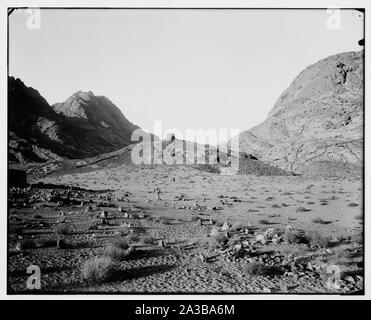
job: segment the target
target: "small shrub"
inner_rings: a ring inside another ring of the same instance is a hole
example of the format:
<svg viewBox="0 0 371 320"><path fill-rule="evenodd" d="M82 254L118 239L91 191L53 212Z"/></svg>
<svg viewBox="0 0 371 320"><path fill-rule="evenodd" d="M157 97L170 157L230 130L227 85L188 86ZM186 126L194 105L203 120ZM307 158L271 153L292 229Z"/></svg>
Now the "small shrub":
<svg viewBox="0 0 371 320"><path fill-rule="evenodd" d="M117 260L120 260L124 258L126 254L126 250L117 247L113 244L109 244L105 249L103 252L103 256L109 258Z"/></svg>
<svg viewBox="0 0 371 320"><path fill-rule="evenodd" d="M251 276L255 276L259 275L268 276L283 275L285 271L282 267L278 266L268 266L262 263L258 262L252 262L254 263L249 263L244 266L243 269L244 273Z"/></svg>
<svg viewBox="0 0 371 320"><path fill-rule="evenodd" d="M199 220L203 220L198 216L192 216L191 218L191 222L197 222Z"/></svg>
<svg viewBox="0 0 371 320"><path fill-rule="evenodd" d="M99 223L98 222L97 220L93 220L89 222L88 225L88 230L97 230L98 228Z"/></svg>
<svg viewBox="0 0 371 320"><path fill-rule="evenodd" d="M113 273L114 269L114 264L112 260L110 258L106 257L95 257L85 262L82 268L82 270L83 278L89 281L98 282L106 281L109 280Z"/></svg>
<svg viewBox="0 0 371 320"><path fill-rule="evenodd" d="M122 238L115 241L107 246L103 253L104 256L107 257L117 260L121 260L125 258L130 256L134 251L134 248L129 246L129 241L126 239Z"/></svg>
<svg viewBox="0 0 371 320"><path fill-rule="evenodd" d="M359 205L360 204L354 203L349 203L348 206L351 207L355 207Z"/></svg>
<svg viewBox="0 0 371 320"><path fill-rule="evenodd" d="M270 224L268 220L264 219L262 219L257 222L260 224L266 225Z"/></svg>
<svg viewBox="0 0 371 320"><path fill-rule="evenodd" d="M144 234L146 233L146 229L145 228L141 226L136 226L138 227L134 227L132 230L135 235L139 235Z"/></svg>
<svg viewBox="0 0 371 320"><path fill-rule="evenodd" d="M285 238L288 243L292 244L296 244L307 243L307 241L305 237L299 233L298 232L290 231L286 231L285 234Z"/></svg>
<svg viewBox="0 0 371 320"><path fill-rule="evenodd" d="M127 226L124 225L120 226L119 226L116 231L122 235L123 236L125 236L129 234L130 230L131 229Z"/></svg>
<svg viewBox="0 0 371 320"><path fill-rule="evenodd" d="M243 228L242 224L238 223L234 223L231 228L232 231L239 231Z"/></svg>
<svg viewBox="0 0 371 320"><path fill-rule="evenodd" d="M307 209L303 207L299 207L295 210L298 212L306 212L311 210L309 209Z"/></svg>
<svg viewBox="0 0 371 320"><path fill-rule="evenodd" d="M21 235L23 232L23 228L19 226L17 226L11 225L10 227L9 225L8 233L10 234Z"/></svg>
<svg viewBox="0 0 371 320"><path fill-rule="evenodd" d="M226 243L227 241L227 239L225 235L220 234L220 235L215 236L211 236L209 239L208 243L208 247L210 250L214 250L219 247Z"/></svg>
<svg viewBox="0 0 371 320"><path fill-rule="evenodd" d="M311 220L312 223L323 224L328 224L332 222L326 221L325 221L319 217L317 217Z"/></svg>
<svg viewBox="0 0 371 320"><path fill-rule="evenodd" d="M113 243L114 246L121 249L125 250L129 248L129 244L128 240L124 238L120 238L120 239L115 240Z"/></svg>
<svg viewBox="0 0 371 320"><path fill-rule="evenodd" d="M312 231L307 233L307 238L309 242L310 245L314 246L318 246L322 248L324 248L328 246L329 242L329 238L321 235L318 231Z"/></svg>
<svg viewBox="0 0 371 320"><path fill-rule="evenodd" d="M57 225L56 230L57 234L64 235L66 235L70 233L70 227L69 225L65 223L62 223Z"/></svg>
<svg viewBox="0 0 371 320"><path fill-rule="evenodd" d="M172 224L171 223L171 219L167 217L160 217L159 220L160 223L166 225Z"/></svg>
<svg viewBox="0 0 371 320"><path fill-rule="evenodd" d="M141 244L153 244L154 242L154 238L150 236L146 235L148 236L144 236L140 241Z"/></svg>
<svg viewBox="0 0 371 320"><path fill-rule="evenodd" d="M138 213L131 213L131 218L134 219L139 219L139 217Z"/></svg>
<svg viewBox="0 0 371 320"><path fill-rule="evenodd" d="M55 240L53 240L46 238L42 238L37 241L37 247L42 248L55 247L57 243Z"/></svg>
<svg viewBox="0 0 371 320"><path fill-rule="evenodd" d="M264 266L262 263L254 262L252 263L247 263L243 268L244 273L248 275L254 275L252 276L258 275L262 275L264 272Z"/></svg>
<svg viewBox="0 0 371 320"><path fill-rule="evenodd" d="M32 249L36 248L36 244L33 240L29 239L25 239L27 240L22 240L18 242L17 243L17 249L21 250L25 250Z"/></svg>
<svg viewBox="0 0 371 320"><path fill-rule="evenodd" d="M352 235L351 238L352 242L360 244L363 244L363 235L361 234L355 234L357 235Z"/></svg>
<svg viewBox="0 0 371 320"><path fill-rule="evenodd" d="M126 239L129 243L133 243L138 241L139 239L138 235L131 233L127 236L126 235Z"/></svg>

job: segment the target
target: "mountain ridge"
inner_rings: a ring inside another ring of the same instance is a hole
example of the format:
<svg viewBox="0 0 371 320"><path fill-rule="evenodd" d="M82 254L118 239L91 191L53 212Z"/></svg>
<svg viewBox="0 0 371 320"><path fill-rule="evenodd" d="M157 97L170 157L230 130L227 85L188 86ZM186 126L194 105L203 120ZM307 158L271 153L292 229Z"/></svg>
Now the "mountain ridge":
<svg viewBox="0 0 371 320"><path fill-rule="evenodd" d="M49 105L36 89L26 86L19 78L8 77L8 105L9 145L8 152L10 162L20 163L37 162L44 162L50 160L59 160L65 158L72 158L81 159L120 149L131 143L131 133L135 130L140 128L129 121L115 105L107 98L103 96L96 96L91 92L79 91L69 97L65 102Z"/></svg>
<svg viewBox="0 0 371 320"><path fill-rule="evenodd" d="M286 170L302 173L309 171L312 166L318 169L318 164L322 162L324 170L330 169L332 164L346 164L351 168L362 167L363 121L363 50L356 52L346 52L329 56L309 66L294 79L286 90L281 94L263 122L239 135L240 150L255 155L261 160Z"/></svg>

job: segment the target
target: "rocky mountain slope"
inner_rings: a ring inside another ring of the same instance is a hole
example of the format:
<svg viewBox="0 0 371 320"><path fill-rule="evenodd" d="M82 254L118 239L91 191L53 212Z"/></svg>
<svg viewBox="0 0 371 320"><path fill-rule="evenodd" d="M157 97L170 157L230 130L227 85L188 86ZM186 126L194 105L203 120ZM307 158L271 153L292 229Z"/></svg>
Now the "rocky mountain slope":
<svg viewBox="0 0 371 320"><path fill-rule="evenodd" d="M280 96L264 122L253 128L240 134L240 151L251 153L261 160L287 170L299 173L322 172L331 174L343 170L349 171L360 170L363 166L363 50L358 52L347 52L330 56L310 66L300 73L287 89Z"/></svg>
<svg viewBox="0 0 371 320"><path fill-rule="evenodd" d="M131 134L138 127L127 120L121 112L110 100L103 96L96 96L91 92L78 92L74 94L64 102L50 106L46 100L33 88L25 86L21 79L8 78L8 102L9 156L9 161L17 163L40 162L51 160L58 160L62 158L71 158L80 159L90 157L120 149L130 144Z"/></svg>

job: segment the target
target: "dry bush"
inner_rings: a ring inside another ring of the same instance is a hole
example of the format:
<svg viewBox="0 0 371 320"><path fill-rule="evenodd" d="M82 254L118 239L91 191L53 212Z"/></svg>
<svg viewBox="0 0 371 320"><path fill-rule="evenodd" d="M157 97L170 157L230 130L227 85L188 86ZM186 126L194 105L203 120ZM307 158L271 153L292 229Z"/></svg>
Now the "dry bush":
<svg viewBox="0 0 371 320"><path fill-rule="evenodd" d="M98 228L99 223L98 220L93 220L88 223L88 228L86 229L91 230L97 230Z"/></svg>
<svg viewBox="0 0 371 320"><path fill-rule="evenodd" d="M227 239L225 235L220 235L222 234L215 236L211 236L208 241L208 243L207 245L210 250L215 250L215 249L220 247L227 242Z"/></svg>
<svg viewBox="0 0 371 320"><path fill-rule="evenodd" d="M105 249L103 252L103 256L109 258L117 260L119 260L123 259L126 255L126 250L118 248L112 244L109 244Z"/></svg>
<svg viewBox="0 0 371 320"><path fill-rule="evenodd" d="M8 229L8 234L10 234L21 235L23 232L23 228L19 226L11 225L10 225Z"/></svg>
<svg viewBox="0 0 371 320"><path fill-rule="evenodd" d="M135 233L130 233L130 234L126 236L126 240L130 243L133 243L138 241L139 239L138 235L134 234Z"/></svg>
<svg viewBox="0 0 371 320"><path fill-rule="evenodd" d="M32 249L36 248L36 244L33 240L29 239L25 239L27 240L22 240L17 243L17 248L21 250L25 250Z"/></svg>
<svg viewBox="0 0 371 320"><path fill-rule="evenodd" d="M291 231L286 231L285 234L285 238L288 243L292 244L296 244L307 243L307 239L301 234L299 232Z"/></svg>
<svg viewBox="0 0 371 320"><path fill-rule="evenodd" d="M130 233L130 229L129 227L125 225L122 225L118 227L116 231L119 233L120 233L121 236L125 236L129 234Z"/></svg>
<svg viewBox="0 0 371 320"><path fill-rule="evenodd" d="M132 248L130 248L128 239L122 238L121 238L108 245L103 252L103 256L106 257L117 260L121 260L129 256L132 252Z"/></svg>
<svg viewBox="0 0 371 320"><path fill-rule="evenodd" d="M348 206L351 207L355 207L359 205L360 204L354 203L349 203Z"/></svg>
<svg viewBox="0 0 371 320"><path fill-rule="evenodd" d="M70 225L65 223L62 223L57 225L56 230L57 234L64 235L66 235L70 233Z"/></svg>
<svg viewBox="0 0 371 320"><path fill-rule="evenodd" d="M319 217L317 217L311 220L312 223L323 224L328 224L332 222L328 221L325 221Z"/></svg>
<svg viewBox="0 0 371 320"><path fill-rule="evenodd" d="M37 247L43 248L54 247L56 246L57 242L54 240L46 238L42 238L38 240L37 241Z"/></svg>
<svg viewBox="0 0 371 320"><path fill-rule="evenodd" d="M199 220L203 220L198 216L192 216L191 218L191 222L197 222Z"/></svg>
<svg viewBox="0 0 371 320"><path fill-rule="evenodd" d="M329 238L321 235L318 231L311 231L306 233L306 235L310 245L314 246L318 246L322 248L326 248L329 244Z"/></svg>
<svg viewBox="0 0 371 320"><path fill-rule="evenodd" d="M239 230L243 229L243 225L239 223L234 223L231 228L231 231L241 231Z"/></svg>
<svg viewBox="0 0 371 320"><path fill-rule="evenodd" d="M258 224L261 224L266 225L270 224L268 220L264 219L260 219L258 222Z"/></svg>
<svg viewBox="0 0 371 320"><path fill-rule="evenodd" d="M256 262L252 262L254 263L247 263L247 264L243 266L243 270L245 274L250 275L262 275L264 271L264 264Z"/></svg>
<svg viewBox="0 0 371 320"><path fill-rule="evenodd" d="M129 243L127 239L123 238L120 238L116 240L112 243L115 247L125 250L129 248Z"/></svg>
<svg viewBox="0 0 371 320"><path fill-rule="evenodd" d="M85 262L82 268L82 273L85 280L96 282L101 282L109 280L112 275L114 271L114 263L110 258L106 257L95 257Z"/></svg>
<svg viewBox="0 0 371 320"><path fill-rule="evenodd" d="M262 275L264 276L268 276L283 275L285 271L282 267L276 266L268 266L262 263L258 262L254 262L252 263L248 263L243 266L243 270L245 274L252 276Z"/></svg>
<svg viewBox="0 0 371 320"><path fill-rule="evenodd" d="M303 208L305 207L299 207L295 210L298 212L304 212L311 211L311 209Z"/></svg>
<svg viewBox="0 0 371 320"><path fill-rule="evenodd" d="M159 223L166 225L170 225L171 223L171 219L168 217L160 217L159 219Z"/></svg>
<svg viewBox="0 0 371 320"><path fill-rule="evenodd" d="M362 244L363 244L363 234L356 234L351 236L351 241L355 243Z"/></svg>
<svg viewBox="0 0 371 320"><path fill-rule="evenodd" d="M131 213L131 218L134 219L139 219L139 217L138 213Z"/></svg>
<svg viewBox="0 0 371 320"><path fill-rule="evenodd" d="M154 242L154 238L150 236L146 235L140 239L140 243L143 244L153 244Z"/></svg>

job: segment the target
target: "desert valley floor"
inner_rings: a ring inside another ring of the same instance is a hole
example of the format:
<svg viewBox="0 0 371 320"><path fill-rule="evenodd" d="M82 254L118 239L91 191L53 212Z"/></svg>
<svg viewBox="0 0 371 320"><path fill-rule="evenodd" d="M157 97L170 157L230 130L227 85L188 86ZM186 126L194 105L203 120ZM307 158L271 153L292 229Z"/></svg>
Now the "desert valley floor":
<svg viewBox="0 0 371 320"><path fill-rule="evenodd" d="M32 293L72 292L81 293L273 293L335 293L354 294L363 291L363 183L361 178L308 178L300 176L259 176L245 175L225 176L193 167L179 166L132 166L96 167L92 166L82 171L62 171L29 181L34 185L26 189L9 189L8 293L30 293L26 285L28 275L25 271L30 264L41 268L41 289ZM124 239L127 243L125 255L114 257L112 271L105 281L94 281L84 278L83 266L90 258L108 256L107 247ZM157 186L161 190L159 201L154 191ZM339 278L333 280L335 270L340 270ZM56 186L74 186L69 189Z"/></svg>

